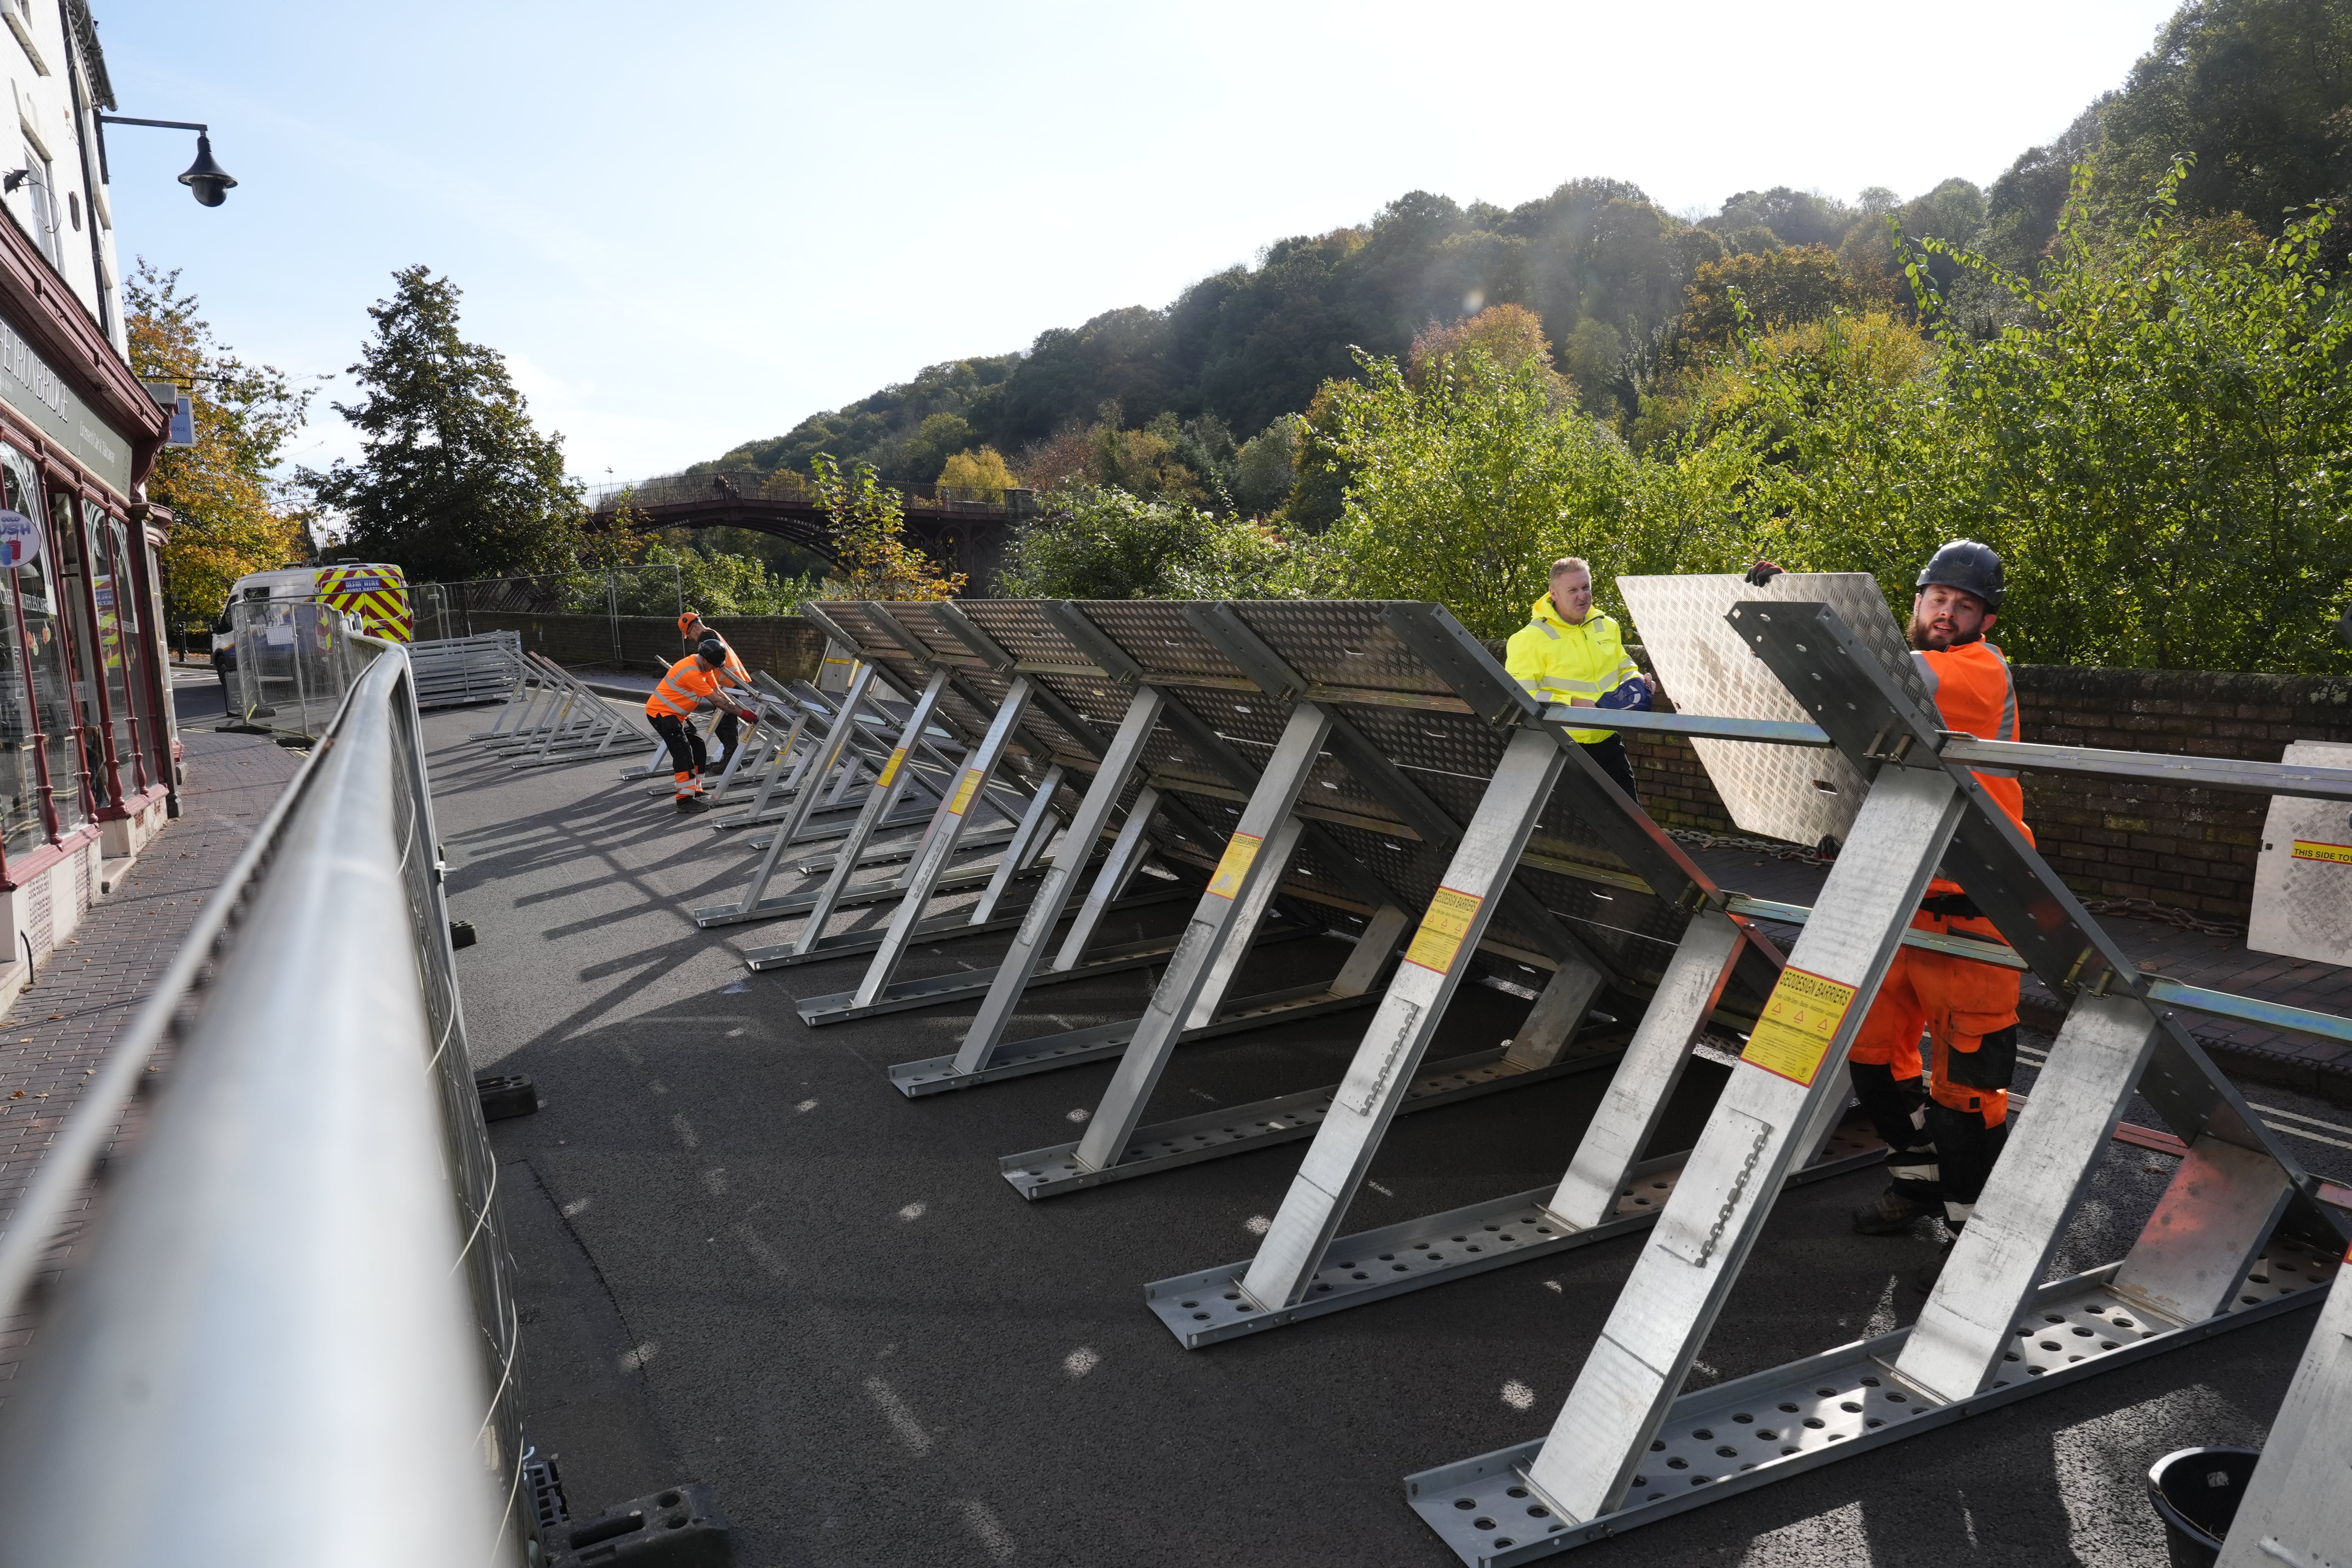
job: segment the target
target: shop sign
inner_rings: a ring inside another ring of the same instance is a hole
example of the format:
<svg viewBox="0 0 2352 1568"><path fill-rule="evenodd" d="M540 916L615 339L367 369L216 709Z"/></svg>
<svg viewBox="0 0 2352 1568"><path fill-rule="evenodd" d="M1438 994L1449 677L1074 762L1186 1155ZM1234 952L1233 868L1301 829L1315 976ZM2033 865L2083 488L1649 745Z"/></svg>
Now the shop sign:
<svg viewBox="0 0 2352 1568"><path fill-rule="evenodd" d="M58 444L96 479L127 500L131 478L130 441L89 410L61 377L23 339L5 319L0 319L0 402Z"/></svg>
<svg viewBox="0 0 2352 1568"><path fill-rule="evenodd" d="M37 520L15 510L0 510L0 570L21 566L37 558L43 550L44 531Z"/></svg>

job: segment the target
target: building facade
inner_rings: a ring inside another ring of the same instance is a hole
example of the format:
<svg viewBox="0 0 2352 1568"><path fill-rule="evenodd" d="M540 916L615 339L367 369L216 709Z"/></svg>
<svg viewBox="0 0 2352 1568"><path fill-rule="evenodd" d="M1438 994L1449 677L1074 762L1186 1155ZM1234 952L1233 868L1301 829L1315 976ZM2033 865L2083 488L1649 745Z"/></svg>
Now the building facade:
<svg viewBox="0 0 2352 1568"><path fill-rule="evenodd" d="M92 899L108 890L176 806L175 749L162 624L159 557L172 518L143 500L142 484L168 433L168 416L129 364L100 110L115 107L95 28L84 0L0 0L0 55L16 118L16 149L0 133L0 1005L68 938Z"/></svg>

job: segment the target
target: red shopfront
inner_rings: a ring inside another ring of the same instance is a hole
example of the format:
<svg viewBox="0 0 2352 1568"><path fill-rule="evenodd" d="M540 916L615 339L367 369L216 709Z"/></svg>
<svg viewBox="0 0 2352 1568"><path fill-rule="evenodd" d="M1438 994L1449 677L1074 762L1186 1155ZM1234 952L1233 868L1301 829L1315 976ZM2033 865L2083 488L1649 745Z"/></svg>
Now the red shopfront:
<svg viewBox="0 0 2352 1568"><path fill-rule="evenodd" d="M75 927L83 910L173 813L176 779L161 616L159 555L171 517L140 499L140 486L160 448L167 420L79 301L11 224L0 223L0 912L7 942L0 963L34 963Z"/></svg>

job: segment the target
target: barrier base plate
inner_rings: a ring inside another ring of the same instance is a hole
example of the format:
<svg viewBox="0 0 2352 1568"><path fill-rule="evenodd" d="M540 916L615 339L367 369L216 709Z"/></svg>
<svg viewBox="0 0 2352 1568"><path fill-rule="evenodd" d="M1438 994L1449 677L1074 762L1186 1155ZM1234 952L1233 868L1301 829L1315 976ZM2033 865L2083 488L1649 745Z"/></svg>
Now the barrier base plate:
<svg viewBox="0 0 2352 1568"><path fill-rule="evenodd" d="M2178 1326L2157 1321L2106 1288L2119 1263L2044 1285L2018 1322L2004 1374L1974 1397L1943 1404L1907 1385L1891 1372L1911 1331L1903 1329L1677 1398L1622 1507L1582 1523L1564 1521L1525 1479L1542 1439L1406 1477L1408 1503L1465 1564L1489 1568L1536 1561L1835 1460L1859 1450L1932 1430L2008 1403L2294 1309L2319 1303L2337 1268L2336 1259L2275 1237L2239 1285L2231 1307L2210 1320Z"/></svg>
<svg viewBox="0 0 2352 1568"><path fill-rule="evenodd" d="M1146 1285L1147 1304L1187 1349L1194 1349L1361 1305L1536 1258L1549 1256L1649 1228L1670 1194L1689 1155L1686 1150L1642 1163L1630 1174L1611 1218L1588 1229L1572 1229L1544 1207L1558 1184L1335 1240L1304 1300L1291 1307L1268 1310L1254 1305L1238 1288L1251 1259ZM1850 1121L1834 1133L1821 1160L1790 1176L1791 1186L1857 1170L1882 1161L1886 1149L1864 1121Z"/></svg>
<svg viewBox="0 0 2352 1568"><path fill-rule="evenodd" d="M1122 1055L1140 1020L1129 1020L1003 1044L988 1065L971 1073L957 1073L952 1054L895 1065L888 1069L893 1085L909 1099L953 1090ZM1182 1032L1177 1043L1182 1044L1379 1002L1379 992L1341 996L1319 985L1307 985L1239 999L1226 1005L1211 1025Z"/></svg>
<svg viewBox="0 0 2352 1568"><path fill-rule="evenodd" d="M1036 1200L1312 1136L1328 1112L1339 1086L1333 1085L1138 1129L1120 1160L1101 1169L1087 1169L1076 1161L1076 1141L1000 1159L1000 1173L1023 1197ZM1396 1113L1404 1114L1473 1099L1482 1095L1615 1064L1631 1037L1630 1030L1591 1037L1589 1053L1541 1068L1521 1069L1505 1063L1507 1047L1498 1047L1428 1065L1415 1079Z"/></svg>

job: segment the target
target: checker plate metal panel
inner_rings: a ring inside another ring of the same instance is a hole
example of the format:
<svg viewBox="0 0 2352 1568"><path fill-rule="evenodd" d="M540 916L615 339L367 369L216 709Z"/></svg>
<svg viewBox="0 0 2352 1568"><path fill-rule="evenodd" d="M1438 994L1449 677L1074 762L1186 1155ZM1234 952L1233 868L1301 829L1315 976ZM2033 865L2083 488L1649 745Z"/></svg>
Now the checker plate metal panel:
<svg viewBox="0 0 2352 1568"><path fill-rule="evenodd" d="M1734 605L1749 601L1825 604L1833 608L1917 704L1933 711L1904 639L1874 578L1866 574L1784 574L1760 590L1732 574L1618 577L1617 584L1669 698L1679 711L1721 717L1801 721L1814 718L1746 646L1727 616ZM1868 786L1857 770L1835 750L1697 739L1692 742L1737 825L1746 831L1808 846L1848 835Z"/></svg>
<svg viewBox="0 0 2352 1568"><path fill-rule="evenodd" d="M2253 905L2246 944L2254 951L2341 965L2352 964L2352 807L2344 803L2275 795L2270 803L2256 862ZM2352 769L2352 744L2296 740L2287 746L2283 763Z"/></svg>

